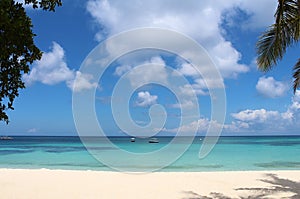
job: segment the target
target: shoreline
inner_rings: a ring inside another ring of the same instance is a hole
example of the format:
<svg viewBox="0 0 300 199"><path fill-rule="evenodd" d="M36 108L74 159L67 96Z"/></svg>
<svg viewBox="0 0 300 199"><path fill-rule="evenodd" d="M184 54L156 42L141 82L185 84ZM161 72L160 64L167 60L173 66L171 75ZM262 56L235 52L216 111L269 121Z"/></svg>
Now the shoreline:
<svg viewBox="0 0 300 199"><path fill-rule="evenodd" d="M143 198L182 198L224 198L228 197L237 198L255 196L259 198L268 197L274 198L291 197L295 195L300 198L300 170L279 170L257 171L237 171L173 172L135 173L124 173L113 171L75 170L29 169L8 169L0 168L0 175L1 197L4 198Z"/></svg>
<svg viewBox="0 0 300 199"><path fill-rule="evenodd" d="M0 167L0 172L3 170L22 170L37 171L41 170L54 171L66 171L83 172L87 171L88 172L97 172L102 173L100 172L111 173L116 173L135 174L140 174L159 173L224 173L228 173L232 172L233 173L237 172L241 173L246 172L244 173L251 172L259 173L274 172L300 172L300 168L298 169L276 169L256 170L215 170L191 171L181 171L183 170L173 171L157 170L149 172L138 172L140 171L134 172L129 172L114 170L103 170L83 169L75 169L69 168L71 169L59 168L14 168L4 167Z"/></svg>

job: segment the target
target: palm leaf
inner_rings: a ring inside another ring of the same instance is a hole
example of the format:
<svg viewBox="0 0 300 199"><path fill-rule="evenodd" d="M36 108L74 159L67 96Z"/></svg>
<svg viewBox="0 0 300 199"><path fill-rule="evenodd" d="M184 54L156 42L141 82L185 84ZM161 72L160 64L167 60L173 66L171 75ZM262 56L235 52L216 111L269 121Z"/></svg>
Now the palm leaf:
<svg viewBox="0 0 300 199"><path fill-rule="evenodd" d="M294 73L293 76L294 80L293 85L294 94L296 91L298 87L299 89L300 85L300 59L298 59L298 61L293 68Z"/></svg>
<svg viewBox="0 0 300 199"><path fill-rule="evenodd" d="M257 62L259 69L263 71L267 71L271 69L271 67L277 64L278 59L282 59L283 56L286 51L286 44L287 42L282 41L282 35L278 31L278 27L274 24L260 37L257 43L257 52L258 56L257 58Z"/></svg>
<svg viewBox="0 0 300 199"><path fill-rule="evenodd" d="M265 32L263 34L259 39L257 43L257 52L258 56L257 58L257 62L259 69L263 71L267 71L271 69L275 65L277 65L278 60L281 60L286 51L287 47L298 41L300 38L300 0L278 0L278 6L275 15L275 24L269 27L269 29Z"/></svg>
<svg viewBox="0 0 300 199"><path fill-rule="evenodd" d="M290 37L291 41L291 42L295 42L299 40L300 38L300 1L298 0L280 0L279 3L276 14L275 13L276 20L276 24L280 24L284 27L281 28L287 33L286 37Z"/></svg>

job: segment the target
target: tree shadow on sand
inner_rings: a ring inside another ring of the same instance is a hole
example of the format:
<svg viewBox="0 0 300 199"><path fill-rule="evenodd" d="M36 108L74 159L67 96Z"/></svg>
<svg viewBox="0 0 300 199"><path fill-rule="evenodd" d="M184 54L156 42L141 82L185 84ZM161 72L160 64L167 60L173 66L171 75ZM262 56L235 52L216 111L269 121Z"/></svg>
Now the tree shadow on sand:
<svg viewBox="0 0 300 199"><path fill-rule="evenodd" d="M268 188L240 188L234 189L238 192L239 191L247 191L247 193L243 192L243 196L233 197L227 196L221 193L213 192L212 192L207 196L202 195L195 193L197 192L189 191L184 191L184 192L187 196L182 199L249 199L266 198L270 198L274 195L280 193L291 193L292 196L287 197L284 199L300 199L300 181L298 182L293 181L288 179L279 178L277 175L273 174L266 174L267 179L260 179L260 181L264 182L270 185L270 187Z"/></svg>

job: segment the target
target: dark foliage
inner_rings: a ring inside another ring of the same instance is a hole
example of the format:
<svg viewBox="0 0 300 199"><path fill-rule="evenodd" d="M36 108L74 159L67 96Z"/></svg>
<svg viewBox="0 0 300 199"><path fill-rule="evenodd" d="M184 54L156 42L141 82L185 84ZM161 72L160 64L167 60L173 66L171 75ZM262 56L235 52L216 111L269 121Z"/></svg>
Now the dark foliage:
<svg viewBox="0 0 300 199"><path fill-rule="evenodd" d="M29 66L36 60L40 60L42 53L34 42L34 37L35 35L32 30L33 25L22 4L14 1L15 0L1 0L0 3L0 121L9 122L7 112L9 109L13 110L13 103L15 99L19 94L19 89L25 88L25 84L22 80L22 75L29 72L30 68ZM31 4L35 9L38 8L49 11L55 11L55 6L61 6L61 0L43 0L39 1L35 0L26 0L24 4Z"/></svg>

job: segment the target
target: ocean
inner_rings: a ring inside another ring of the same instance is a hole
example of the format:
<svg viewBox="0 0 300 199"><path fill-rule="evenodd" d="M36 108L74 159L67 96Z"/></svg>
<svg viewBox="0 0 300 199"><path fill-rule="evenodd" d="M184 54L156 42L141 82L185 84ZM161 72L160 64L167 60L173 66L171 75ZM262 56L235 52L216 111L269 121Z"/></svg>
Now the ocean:
<svg viewBox="0 0 300 199"><path fill-rule="evenodd" d="M130 142L130 137L110 137L109 140L113 143L115 147L109 146L103 138L88 138L86 142L92 143L94 147L92 151L88 151L79 137L29 137L17 136L12 140L0 140L0 168L42 169L40 168L53 169L82 170L90 170L111 171L120 170L117 165L112 167L105 161L98 161L103 157L109 156L112 160L120 165L125 164L124 171L148 171L153 170L167 172L188 172L211 171L238 171L261 170L300 170L300 136L282 136L238 137L220 137L218 142L210 153L203 159L199 159L199 151L203 141L204 137L195 137L192 143L183 154L169 164L152 168L157 163L154 161L162 162L171 157L185 142L184 136L181 142L173 143L172 151L161 153L159 151L172 142L173 137L158 137L160 143L148 143L148 139L136 138L135 142ZM138 161L129 159L128 157L114 152L119 149L126 152L140 155ZM149 161L147 154L151 154L154 150L157 158L152 160L152 164L148 165Z"/></svg>

